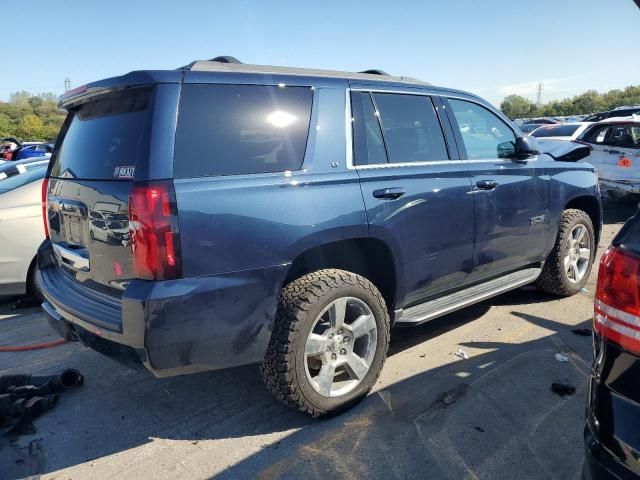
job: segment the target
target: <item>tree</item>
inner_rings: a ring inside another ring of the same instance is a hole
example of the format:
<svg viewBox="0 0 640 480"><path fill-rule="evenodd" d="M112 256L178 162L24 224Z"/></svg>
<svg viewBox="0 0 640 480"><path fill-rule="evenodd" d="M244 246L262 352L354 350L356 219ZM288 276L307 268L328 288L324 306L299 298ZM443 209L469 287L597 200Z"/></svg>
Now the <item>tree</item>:
<svg viewBox="0 0 640 480"><path fill-rule="evenodd" d="M34 111L34 114L38 108L42 106L43 102L43 99L37 96L33 96L28 99L28 102L31 107Z"/></svg>
<svg viewBox="0 0 640 480"><path fill-rule="evenodd" d="M500 106L501 111L511 119L528 117L533 115L535 111L535 105L527 99L519 95L510 95L505 97Z"/></svg>
<svg viewBox="0 0 640 480"><path fill-rule="evenodd" d="M40 138L42 127L44 126L42 120L37 116L33 114L26 114L22 119L19 124L17 129L17 133L22 139L27 140L36 140Z"/></svg>
<svg viewBox="0 0 640 480"><path fill-rule="evenodd" d="M28 100L32 95L28 92L23 90L24 91L15 92L11 94L10 95L9 103L12 103L18 105L23 105L27 104Z"/></svg>

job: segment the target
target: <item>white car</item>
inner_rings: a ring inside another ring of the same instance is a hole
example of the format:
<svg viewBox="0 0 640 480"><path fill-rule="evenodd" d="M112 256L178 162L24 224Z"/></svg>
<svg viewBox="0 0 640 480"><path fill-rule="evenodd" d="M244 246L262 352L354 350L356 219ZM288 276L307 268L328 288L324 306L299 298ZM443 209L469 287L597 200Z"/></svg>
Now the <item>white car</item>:
<svg viewBox="0 0 640 480"><path fill-rule="evenodd" d="M541 139L568 140L575 140L580 136L591 123L589 122L572 122L570 123L566 123L541 126L530 133L530 135Z"/></svg>
<svg viewBox="0 0 640 480"><path fill-rule="evenodd" d="M42 211L41 194L42 182L48 167L44 165L39 168L33 168L14 176L0 180L0 295L21 295L27 293L33 294L37 293L33 277L36 253L39 246L45 238Z"/></svg>
<svg viewBox="0 0 640 480"><path fill-rule="evenodd" d="M640 194L640 120L609 119L592 125L583 132L577 141L589 145L592 149L591 155L584 160L597 168L601 187L605 191L614 192L614 196L621 194Z"/></svg>

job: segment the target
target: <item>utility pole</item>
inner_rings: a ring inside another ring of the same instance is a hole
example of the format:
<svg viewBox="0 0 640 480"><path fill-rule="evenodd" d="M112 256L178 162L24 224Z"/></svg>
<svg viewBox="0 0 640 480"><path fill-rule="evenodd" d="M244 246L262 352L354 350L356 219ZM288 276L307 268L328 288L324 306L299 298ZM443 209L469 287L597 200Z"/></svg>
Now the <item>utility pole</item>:
<svg viewBox="0 0 640 480"><path fill-rule="evenodd" d="M64 83L65 92L68 92L71 88L71 82L69 77L65 78Z"/></svg>
<svg viewBox="0 0 640 480"><path fill-rule="evenodd" d="M540 107L541 105L541 97L544 86L542 82L539 82L537 85L537 107Z"/></svg>

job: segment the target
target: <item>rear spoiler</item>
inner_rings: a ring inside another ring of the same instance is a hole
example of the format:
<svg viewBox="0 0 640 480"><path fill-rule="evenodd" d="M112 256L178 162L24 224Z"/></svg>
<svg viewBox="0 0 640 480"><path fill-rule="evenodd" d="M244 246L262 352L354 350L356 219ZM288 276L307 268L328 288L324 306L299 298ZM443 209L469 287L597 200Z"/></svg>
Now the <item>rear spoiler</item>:
<svg viewBox="0 0 640 480"><path fill-rule="evenodd" d="M592 150L590 146L573 141L559 140L545 140L539 139L538 142L541 152L551 156L555 161L575 162L583 159L589 156Z"/></svg>
<svg viewBox="0 0 640 480"><path fill-rule="evenodd" d="M134 71L122 76L114 77L95 82L75 88L65 93L58 98L58 106L67 110L96 96L111 92L125 89L152 85L159 83L180 83L182 79L182 72L173 70L169 71Z"/></svg>

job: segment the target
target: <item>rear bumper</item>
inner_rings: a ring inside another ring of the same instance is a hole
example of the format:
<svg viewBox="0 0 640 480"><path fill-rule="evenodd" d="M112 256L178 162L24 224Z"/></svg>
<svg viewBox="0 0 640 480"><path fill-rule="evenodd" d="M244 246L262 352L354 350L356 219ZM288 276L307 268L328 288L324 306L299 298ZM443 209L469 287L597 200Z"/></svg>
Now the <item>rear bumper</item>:
<svg viewBox="0 0 640 480"><path fill-rule="evenodd" d="M594 432L588 418L584 429L585 447L585 458L582 475L583 480L638 480L640 477L630 470L604 447Z"/></svg>
<svg viewBox="0 0 640 480"><path fill-rule="evenodd" d="M43 306L51 324L58 333L71 339L79 340L91 348L128 363L142 363L157 376L162 377L230 367L261 361L268 345L274 320L280 286L286 273L286 265L219 275L158 282L131 280L121 299L102 302L92 289L81 286L59 270L56 265L38 269L36 280L46 300ZM83 289L88 295L81 295Z"/></svg>

